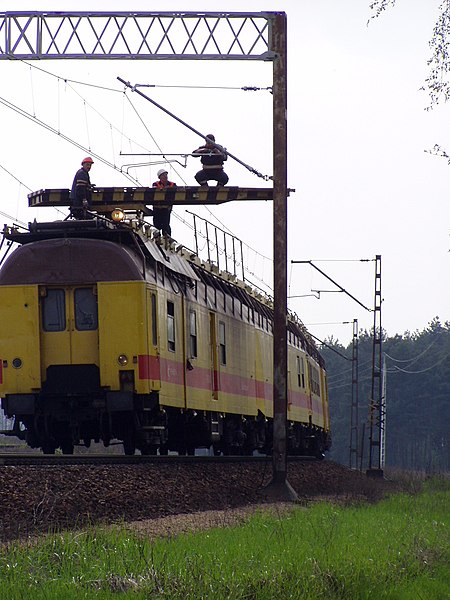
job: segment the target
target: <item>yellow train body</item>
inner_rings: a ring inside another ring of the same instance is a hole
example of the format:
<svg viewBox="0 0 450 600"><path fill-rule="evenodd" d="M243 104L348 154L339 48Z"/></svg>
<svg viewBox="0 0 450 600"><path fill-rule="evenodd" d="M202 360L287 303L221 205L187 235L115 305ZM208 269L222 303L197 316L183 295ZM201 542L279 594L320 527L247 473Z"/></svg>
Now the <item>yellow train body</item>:
<svg viewBox="0 0 450 600"><path fill-rule="evenodd" d="M23 244L8 259L0 272L0 396L7 415L16 418L14 434L24 437L30 445L51 452L60 446L64 452L72 452L74 444L102 440L107 445L114 439L122 440L127 453L140 452L192 451L197 445L212 445L217 453L270 451L273 410L273 341L270 303L233 278L155 238L147 231L125 230L120 237L106 230L94 235L78 227L74 232L62 222L59 234L52 228L37 235L10 233L10 238ZM292 452L320 454L331 446L326 371L319 354L303 325L291 316L288 320L288 417Z"/></svg>

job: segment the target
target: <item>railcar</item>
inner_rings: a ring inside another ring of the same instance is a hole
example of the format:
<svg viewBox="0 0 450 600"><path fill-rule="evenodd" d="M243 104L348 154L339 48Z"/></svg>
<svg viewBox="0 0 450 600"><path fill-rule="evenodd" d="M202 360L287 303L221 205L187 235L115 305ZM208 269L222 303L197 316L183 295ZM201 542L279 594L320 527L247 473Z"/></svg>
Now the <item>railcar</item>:
<svg viewBox="0 0 450 600"><path fill-rule="evenodd" d="M4 414L15 419L12 434L24 440L31 448L41 448L44 453L73 453L75 445L122 443L125 454L166 454L170 451L192 454L196 448L205 447L218 454L270 453L272 445L273 394L273 307L270 300L212 262L201 260L191 251L162 236L137 212L116 211L114 218L107 205L85 218L28 224L28 231L5 225L4 239L16 245L0 268L0 395ZM288 336L288 453L322 456L331 444L325 364L301 320L289 313L287 320Z"/></svg>

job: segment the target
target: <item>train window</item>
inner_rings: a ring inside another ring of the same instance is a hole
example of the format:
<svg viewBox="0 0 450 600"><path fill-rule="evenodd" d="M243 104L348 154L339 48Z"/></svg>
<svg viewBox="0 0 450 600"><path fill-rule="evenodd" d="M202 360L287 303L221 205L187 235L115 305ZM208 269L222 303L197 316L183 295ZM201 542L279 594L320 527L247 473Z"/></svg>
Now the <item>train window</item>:
<svg viewBox="0 0 450 600"><path fill-rule="evenodd" d="M98 329L98 320L97 299L93 292L93 288L79 288L74 290L75 325L77 330L81 331L94 330Z"/></svg>
<svg viewBox="0 0 450 600"><path fill-rule="evenodd" d="M46 296L42 296L42 322L44 331L53 332L66 330L65 298L65 293L63 289L48 289Z"/></svg>
<svg viewBox="0 0 450 600"><path fill-rule="evenodd" d="M304 361L302 357L297 356L297 366L298 386L304 388L305 386L305 378L304 365Z"/></svg>
<svg viewBox="0 0 450 600"><path fill-rule="evenodd" d="M319 374L317 369L314 367L310 367L311 381L311 389L313 393L319 396L320 396Z"/></svg>
<svg viewBox="0 0 450 600"><path fill-rule="evenodd" d="M170 301L167 301L167 328L168 350L175 352L175 318L174 303Z"/></svg>
<svg viewBox="0 0 450 600"><path fill-rule="evenodd" d="M190 350L190 358L196 358L198 354L197 353L197 326L196 311L190 311L189 316L189 328Z"/></svg>
<svg viewBox="0 0 450 600"><path fill-rule="evenodd" d="M157 346L157 310L156 295L152 293L151 298L151 316L152 322L151 320L152 326L152 342L153 346Z"/></svg>
<svg viewBox="0 0 450 600"><path fill-rule="evenodd" d="M226 344L225 327L225 323L223 322L219 321L219 343L220 357L220 361L222 365L226 365Z"/></svg>

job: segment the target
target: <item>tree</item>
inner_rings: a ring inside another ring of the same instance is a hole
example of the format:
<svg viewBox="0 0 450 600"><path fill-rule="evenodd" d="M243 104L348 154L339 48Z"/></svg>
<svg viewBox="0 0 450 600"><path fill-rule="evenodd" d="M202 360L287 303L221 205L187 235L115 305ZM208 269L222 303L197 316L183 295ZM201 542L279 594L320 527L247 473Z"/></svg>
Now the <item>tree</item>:
<svg viewBox="0 0 450 600"><path fill-rule="evenodd" d="M450 466L449 450L450 442L448 430L450 403L450 322L442 324L436 316L422 332L407 333L383 338L383 348L386 360L387 372L386 413L386 466L428 470L448 470ZM351 364L333 351L333 343L321 349L327 365L333 445L330 458L349 465L351 386ZM371 382L372 334L363 330L359 336L358 350L359 358L359 427L360 435L367 419ZM335 348L341 355L351 357L351 343L346 349L335 343ZM366 438L364 457L366 465L367 453L367 442Z"/></svg>
<svg viewBox="0 0 450 600"><path fill-rule="evenodd" d="M432 53L432 57L427 61L430 68L430 73L425 82L426 85L421 89L427 90L430 96L431 104L428 109L439 103L441 100L446 101L450 98L450 6L450 0L442 0L439 10L438 18L433 30L433 34L429 43ZM376 0L368 6L373 12L368 22L369 24L372 19L378 18L387 8L395 6L396 0Z"/></svg>

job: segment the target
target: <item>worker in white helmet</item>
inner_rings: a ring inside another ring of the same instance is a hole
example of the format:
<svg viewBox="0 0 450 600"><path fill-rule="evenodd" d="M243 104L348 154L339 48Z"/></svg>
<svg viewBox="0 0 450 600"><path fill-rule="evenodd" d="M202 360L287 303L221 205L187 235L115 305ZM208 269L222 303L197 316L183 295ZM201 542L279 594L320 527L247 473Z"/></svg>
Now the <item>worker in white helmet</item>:
<svg viewBox="0 0 450 600"><path fill-rule="evenodd" d="M163 206L153 205L153 225L165 235L171 237L170 216L171 218L172 205L167 205ZM175 183L168 180L168 171L164 168L162 168L157 171L158 180L153 183L152 187L163 189L176 187Z"/></svg>

